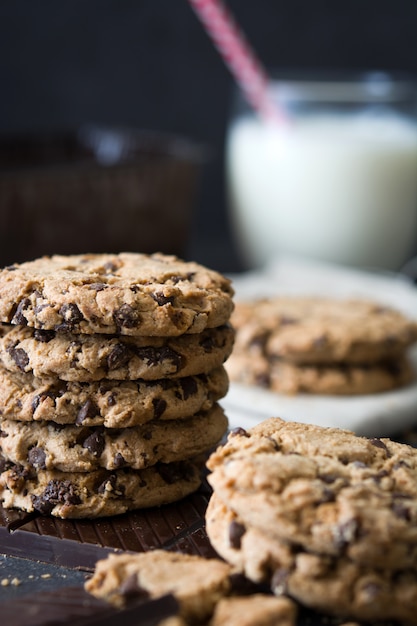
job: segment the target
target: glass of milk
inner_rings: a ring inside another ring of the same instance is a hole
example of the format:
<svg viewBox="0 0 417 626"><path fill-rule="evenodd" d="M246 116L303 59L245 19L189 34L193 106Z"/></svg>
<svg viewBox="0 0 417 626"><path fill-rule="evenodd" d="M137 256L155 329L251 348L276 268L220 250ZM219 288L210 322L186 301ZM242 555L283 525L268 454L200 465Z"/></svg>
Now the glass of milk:
<svg viewBox="0 0 417 626"><path fill-rule="evenodd" d="M226 137L226 176L231 222L243 263L248 268L260 267L279 254L289 254L363 268L397 271L415 252L417 241L417 110L416 86L412 81L378 72L356 77L275 79L270 85L271 96L285 114L285 122L260 119L238 94Z"/></svg>

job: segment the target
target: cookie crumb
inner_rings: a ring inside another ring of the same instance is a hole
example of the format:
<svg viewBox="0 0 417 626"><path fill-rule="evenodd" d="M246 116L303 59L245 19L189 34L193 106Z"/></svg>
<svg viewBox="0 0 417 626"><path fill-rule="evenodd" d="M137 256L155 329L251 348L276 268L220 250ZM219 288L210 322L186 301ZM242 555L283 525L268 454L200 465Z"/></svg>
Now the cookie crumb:
<svg viewBox="0 0 417 626"><path fill-rule="evenodd" d="M1 586L5 587L9 585L10 583L9 579L5 578L1 580Z"/></svg>

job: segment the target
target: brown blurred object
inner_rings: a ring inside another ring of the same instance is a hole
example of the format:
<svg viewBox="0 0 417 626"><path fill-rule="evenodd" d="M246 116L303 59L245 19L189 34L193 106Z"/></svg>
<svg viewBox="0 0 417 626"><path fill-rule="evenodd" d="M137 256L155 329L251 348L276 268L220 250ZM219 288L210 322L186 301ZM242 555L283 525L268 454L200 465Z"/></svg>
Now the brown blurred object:
<svg viewBox="0 0 417 626"><path fill-rule="evenodd" d="M149 253L157 251L184 256L191 225L193 200L203 149L184 138L155 132L89 126L76 131L55 132L47 134L6 135L0 138L0 266L56 253L65 254L132 251Z"/></svg>

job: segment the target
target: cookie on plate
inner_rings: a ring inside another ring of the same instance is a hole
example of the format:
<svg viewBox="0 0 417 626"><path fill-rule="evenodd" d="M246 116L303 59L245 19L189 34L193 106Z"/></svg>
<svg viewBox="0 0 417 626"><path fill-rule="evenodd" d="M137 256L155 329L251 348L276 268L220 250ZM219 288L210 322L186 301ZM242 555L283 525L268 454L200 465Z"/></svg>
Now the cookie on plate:
<svg viewBox="0 0 417 626"><path fill-rule="evenodd" d="M401 388L412 382L415 377L415 372L409 359L405 356L372 364L358 364L342 363L330 365L297 364L281 359L267 359L264 354L242 353L237 352L231 354L226 365L229 376L232 381L247 385L252 385L288 395L294 395L303 393L338 396L349 396L379 393Z"/></svg>
<svg viewBox="0 0 417 626"><path fill-rule="evenodd" d="M71 332L87 334L96 333L107 333L138 336L177 336L186 333L195 333L227 323L233 308L231 282L220 274L196 263L183 261L173 256L159 254L121 253L117 254L93 254L45 257L7 267L0 271L0 321L39 329Z"/></svg>
<svg viewBox="0 0 417 626"><path fill-rule="evenodd" d="M153 420L173 420L187 418L202 411L208 411L214 403L226 395L228 388L228 376L223 366L207 374L171 379L163 379L155 381L124 381L104 380L86 383L62 381L54 377L36 378L29 374L8 371L0 366L0 413L3 419L22 421L51 421L60 424L76 424L80 426L103 426L107 428L119 428L137 426Z"/></svg>
<svg viewBox="0 0 417 626"><path fill-rule="evenodd" d="M111 470L127 467L140 470L158 463L171 463L196 457L217 445L227 429L227 419L221 407L217 403L208 412L197 414L187 419L150 421L146 425L117 429L66 425L62 426L51 422L22 422L3 419L0 423L0 454L7 462L44 470L59 470L63 472L90 472L100 468Z"/></svg>
<svg viewBox="0 0 417 626"><path fill-rule="evenodd" d="M263 343L266 353L271 356L295 363L370 363L393 358L404 353L417 339L417 321L409 319L400 312L386 306L369 301L293 296L295 297L279 297L250 302L237 302L231 319L238 332L236 343L236 349L250 349L251 345Z"/></svg>
<svg viewBox="0 0 417 626"><path fill-rule="evenodd" d="M409 349L417 340L417 322L408 318L400 312L377 303L363 300L348 300L314 297L288 296L236 303L231 319L236 331L234 350L226 366L232 382L261 387L284 394L359 395L379 393L401 388L412 382L416 375L409 356Z"/></svg>
<svg viewBox="0 0 417 626"><path fill-rule="evenodd" d="M19 326L13 328L0 341L0 361L5 369L14 372L28 372L37 377L54 376L62 380L82 382L88 382L102 380L156 380L166 378L186 377L191 375L207 373L222 365L232 352L234 337L234 332L229 324L213 329L206 329L200 333L178 337L138 337L106 335L90 335L37 330L32 328Z"/></svg>
<svg viewBox="0 0 417 626"><path fill-rule="evenodd" d="M159 463L143 470L121 469L111 471L100 469L90 472L64 472L57 470L41 470L12 464L6 460L0 458L0 497L5 508L15 508L30 512L36 511L42 514L62 518L93 518L116 515L135 509L158 506L179 500L197 489L201 483L201 468L199 462L185 461L167 464Z"/></svg>
<svg viewBox="0 0 417 626"><path fill-rule="evenodd" d="M284 421L278 418L270 418L249 430L237 429L229 435L227 443L215 451L208 460L209 474L208 479L215 492L244 522L277 539L297 544L307 551L335 557L344 555L357 564L396 570L417 567L417 449L386 439L360 437L349 431Z"/></svg>

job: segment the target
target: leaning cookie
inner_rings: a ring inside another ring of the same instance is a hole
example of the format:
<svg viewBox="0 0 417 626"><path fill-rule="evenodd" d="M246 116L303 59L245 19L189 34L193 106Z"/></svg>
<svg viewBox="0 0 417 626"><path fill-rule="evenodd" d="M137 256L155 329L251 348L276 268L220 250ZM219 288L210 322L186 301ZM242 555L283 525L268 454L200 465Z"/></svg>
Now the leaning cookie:
<svg viewBox="0 0 417 626"><path fill-rule="evenodd" d="M186 333L199 333L206 328L220 326L228 321L233 308L232 297L233 293L230 281L220 274L196 263L183 261L173 256L158 254L121 253L117 254L93 254L44 257L28 262L9 266L0 271L0 322L25 325L40 329L82 333L113 333L138 336L176 336Z"/></svg>
<svg viewBox="0 0 417 626"><path fill-rule="evenodd" d="M349 431L283 421L278 418L271 418L247 431L240 429L231 432L226 443L209 457L208 466L211 472L207 477L215 492L244 522L277 539L297 544L307 551L338 557L344 555L356 563L395 570L417 566L417 449L385 439L360 437Z"/></svg>
<svg viewBox="0 0 417 626"><path fill-rule="evenodd" d="M136 426L154 420L164 420L183 419L202 411L208 411L215 402L226 395L228 388L228 377L223 366L207 374L154 381L113 381L105 380L87 383L69 382L61 381L51 377L39 379L30 374L9 372L0 366L0 411L2 418L20 421L51 421L61 424L74 424L86 426L104 426L108 428L120 428Z"/></svg>
<svg viewBox="0 0 417 626"><path fill-rule="evenodd" d="M37 377L54 376L66 381L89 382L105 379L112 380L156 380L164 378L175 378L206 373L222 365L232 352L234 337L234 332L228 324L218 328L207 329L198 334L175 337L138 337L103 335L78 335L71 333L56 333L52 331L42 331L27 327L13 327L0 341L0 361L4 368L12 372L21 372L31 373Z"/></svg>
<svg viewBox="0 0 417 626"><path fill-rule="evenodd" d="M406 356L398 357L394 360L368 364L333 364L329 365L297 364L278 359L268 359L264 356L236 350L230 357L225 365L231 381L247 385L252 385L288 395L303 394L311 394L348 396L374 394L400 389L408 385L417 377L410 360Z"/></svg>
<svg viewBox="0 0 417 626"><path fill-rule="evenodd" d="M111 470L127 467L140 470L160 462L170 463L196 457L214 448L226 433L228 421L221 407L217 404L205 413L200 413L187 419L175 420L156 420L142 426L120 429L106 429L99 427L60 426L51 422L21 422L3 419L0 423L0 453L4 459L12 463L44 470L60 470L64 472L90 472L100 468Z"/></svg>
<svg viewBox="0 0 417 626"><path fill-rule="evenodd" d="M417 341L417 322L390 307L366 300L333 299L316 297L279 297L247 302L237 302L232 317L232 322L237 330L236 345L238 350L249 352L261 350L267 358L277 358L300 364L316 364L348 362L357 364L374 362L387 359L391 360L401 354Z"/></svg>
<svg viewBox="0 0 417 626"><path fill-rule="evenodd" d="M0 458L0 500L4 508L14 508L29 512L35 511L60 518L94 518L121 514L131 510L158 506L179 500L198 489L201 483L201 469L199 464L188 461L168 464L161 463L143 470L120 469L112 471L102 469L87 473L71 473L54 470L37 470L19 465L13 465Z"/></svg>
<svg viewBox="0 0 417 626"><path fill-rule="evenodd" d="M219 555L254 582L267 584L277 596L288 595L309 608L346 619L373 620L396 620L400 622L417 623L415 608L417 600L417 574L415 569L386 570L379 568L373 568L371 564L358 565L345 556L334 558L301 550L299 546L280 541L253 527L247 526L214 494L209 503L206 515L206 529L211 542Z"/></svg>
<svg viewBox="0 0 417 626"><path fill-rule="evenodd" d="M185 618L199 622L210 617L218 600L230 592L232 567L219 559L208 559L198 556L160 550L154 550L146 553L112 555L97 562L93 576L85 584L85 589L94 596L108 601L117 606L122 606L136 597L157 597L168 593L174 595L180 604L180 614Z"/></svg>
<svg viewBox="0 0 417 626"><path fill-rule="evenodd" d="M93 576L85 584L86 591L119 607L128 606L130 602L138 598L157 598L171 593L179 603L179 616L189 624L206 624L210 626L234 625L245 626L295 626L297 610L294 602L286 598L277 598L272 595L257 593L250 595L233 595L237 590L234 569L224 561L215 558L207 559L200 556L157 550L145 553L112 555L97 562Z"/></svg>

